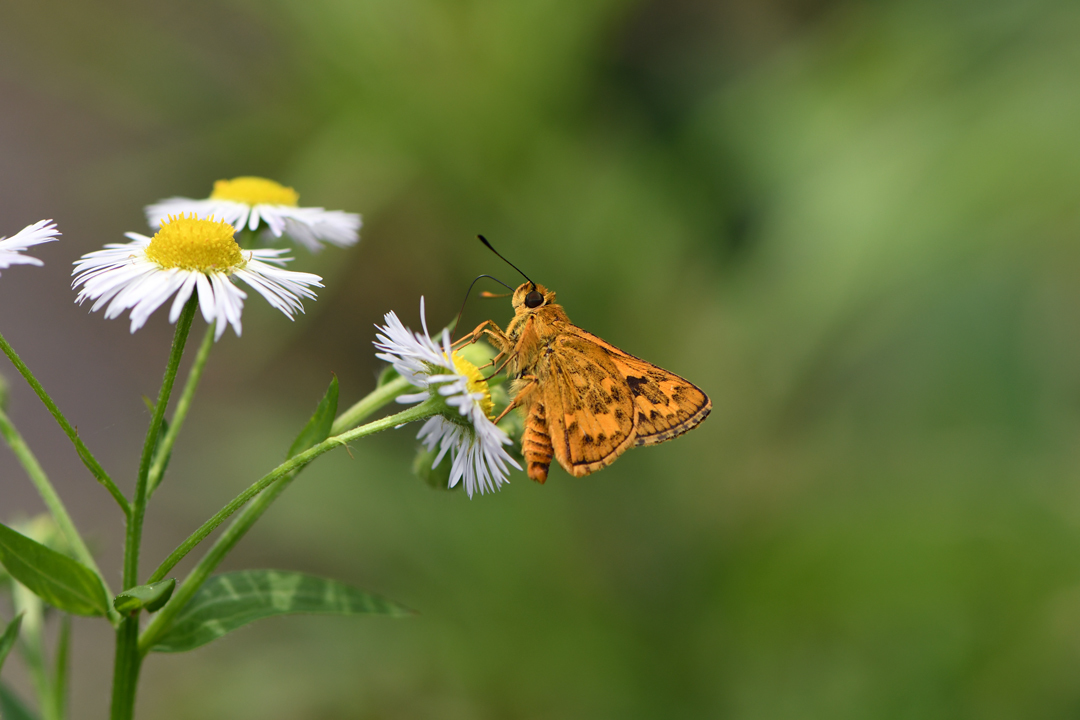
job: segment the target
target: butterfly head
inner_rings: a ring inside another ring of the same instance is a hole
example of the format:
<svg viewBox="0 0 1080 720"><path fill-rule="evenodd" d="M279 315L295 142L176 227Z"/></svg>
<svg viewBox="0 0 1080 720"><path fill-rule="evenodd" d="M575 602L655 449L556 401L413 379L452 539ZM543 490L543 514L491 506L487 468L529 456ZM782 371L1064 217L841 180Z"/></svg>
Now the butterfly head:
<svg viewBox="0 0 1080 720"><path fill-rule="evenodd" d="M543 286L530 281L522 284L515 290L512 300L512 305L515 311L528 310L534 310L553 303L555 298L555 292L547 289Z"/></svg>

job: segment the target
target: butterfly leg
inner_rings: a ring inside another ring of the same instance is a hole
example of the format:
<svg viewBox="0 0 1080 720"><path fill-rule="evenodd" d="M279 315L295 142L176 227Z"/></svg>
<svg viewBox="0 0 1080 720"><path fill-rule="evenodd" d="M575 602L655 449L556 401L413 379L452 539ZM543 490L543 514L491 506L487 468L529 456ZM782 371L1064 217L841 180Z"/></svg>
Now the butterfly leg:
<svg viewBox="0 0 1080 720"><path fill-rule="evenodd" d="M545 482L553 455L553 448L547 426L544 407L541 402L534 402L531 407L525 423L525 428L522 438L522 449L527 466L528 477L542 484Z"/></svg>
<svg viewBox="0 0 1080 720"><path fill-rule="evenodd" d="M524 397L538 386L538 379L532 375L521 378L529 383L523 387L516 395L509 405L492 421L497 424L513 409L521 405Z"/></svg>
<svg viewBox="0 0 1080 720"><path fill-rule="evenodd" d="M480 339L483 333L487 331L487 326L495 324L492 320L485 320L476 327L475 329L459 338L452 343L452 347L456 348L473 343Z"/></svg>
<svg viewBox="0 0 1080 720"><path fill-rule="evenodd" d="M473 330L452 343L452 348L457 349L476 342L485 336L500 352L488 363L479 367L481 370L488 367L496 367L499 361L503 359L505 352L503 348L502 335L497 325L491 320L486 320L480 324ZM499 370L497 369L491 375L497 374Z"/></svg>

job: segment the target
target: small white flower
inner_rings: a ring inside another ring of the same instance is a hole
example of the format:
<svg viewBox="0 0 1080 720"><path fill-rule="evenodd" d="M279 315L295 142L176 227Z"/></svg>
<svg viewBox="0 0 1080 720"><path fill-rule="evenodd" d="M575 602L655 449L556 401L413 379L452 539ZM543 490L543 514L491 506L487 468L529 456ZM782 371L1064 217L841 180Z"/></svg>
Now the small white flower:
<svg viewBox="0 0 1080 720"><path fill-rule="evenodd" d="M281 269L288 258L279 257L286 249L241 250L234 239L234 228L225 222L175 216L168 220L152 238L135 233L125 234L132 242L125 244L108 244L104 250L88 253L75 263L73 287L83 286L75 302L94 299L91 313L108 304L104 316L112 319L131 309L131 333L140 328L154 311L175 294L169 316L169 322L175 323L188 299L196 292L200 308L207 323L217 323L215 339L219 339L230 323L237 335L241 335L241 313L246 295L232 280L242 280L290 318L303 310L300 298L316 298L310 287L322 287L320 276Z"/></svg>
<svg viewBox="0 0 1080 720"><path fill-rule="evenodd" d="M42 220L36 223L29 225L10 238L0 238L0 269L5 269L13 265L22 264L41 266L43 262L39 259L28 255L23 255L22 251L39 244L55 241L60 234L56 229L56 225L50 220Z"/></svg>
<svg viewBox="0 0 1080 720"><path fill-rule="evenodd" d="M407 403L421 402L433 396L442 398L448 407L446 414L432 415L421 428L418 437L429 451L441 448L431 467L436 467L449 452L452 463L449 486L454 487L463 480L467 494L492 492L508 481L509 467L522 468L504 449L513 442L489 417L493 407L487 383L474 365L452 350L448 331L444 329L439 342L434 341L427 331L423 297L421 303L422 334L408 330L392 311L385 315L386 326L377 326L380 332L375 343L378 358L391 363L397 372L423 391L415 394L399 396L398 402Z"/></svg>
<svg viewBox="0 0 1080 720"><path fill-rule="evenodd" d="M277 237L287 234L314 252L322 248L322 240L344 248L358 241L362 218L358 214L339 211L329 211L319 207L299 207L297 191L267 179L255 177L239 177L231 180L216 180L211 197L204 199L174 197L146 207L145 211L150 226L156 230L169 216L189 213L201 218L217 217L239 229L247 228L254 231L263 223L271 234Z"/></svg>

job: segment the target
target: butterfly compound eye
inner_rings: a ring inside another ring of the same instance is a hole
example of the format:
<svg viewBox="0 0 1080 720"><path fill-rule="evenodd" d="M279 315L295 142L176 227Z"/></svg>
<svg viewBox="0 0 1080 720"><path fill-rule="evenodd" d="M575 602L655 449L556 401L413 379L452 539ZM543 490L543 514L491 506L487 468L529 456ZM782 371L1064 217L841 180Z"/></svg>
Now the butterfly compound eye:
<svg viewBox="0 0 1080 720"><path fill-rule="evenodd" d="M524 301L526 306L531 309L538 307L543 304L544 300L543 296L538 291L534 290L527 294Z"/></svg>

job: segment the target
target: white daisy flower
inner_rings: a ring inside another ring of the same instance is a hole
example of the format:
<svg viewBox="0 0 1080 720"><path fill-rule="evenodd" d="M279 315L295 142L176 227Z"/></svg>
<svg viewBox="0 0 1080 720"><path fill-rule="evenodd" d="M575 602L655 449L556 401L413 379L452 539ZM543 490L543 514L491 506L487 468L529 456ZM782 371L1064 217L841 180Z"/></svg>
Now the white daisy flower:
<svg viewBox="0 0 1080 720"><path fill-rule="evenodd" d="M314 252L321 249L323 241L342 247L350 246L358 241L362 218L358 214L339 211L329 211L319 207L298 207L299 194L292 188L283 186L271 180L255 177L238 177L231 180L219 180L215 182L213 191L208 199L170 198L146 207L145 211L150 227L157 229L170 215L193 214L199 218L218 217L239 230L245 226L253 232L264 222L268 232L277 237L287 234Z"/></svg>
<svg viewBox="0 0 1080 720"><path fill-rule="evenodd" d="M73 287L83 286L75 302L94 300L91 313L107 305L104 316L111 319L130 309L131 333L140 328L154 311L175 294L168 320L174 324L188 299L196 292L200 309L207 323L217 323L215 339L219 339L230 324L238 337L241 333L241 313L246 295L232 280L242 280L290 318L303 310L300 298L316 298L310 287L323 287L318 275L284 270L281 266L293 258L280 257L286 249L241 250L234 238L234 228L226 222L181 216L169 218L152 238L136 233L126 233L131 243L106 245L105 249L86 254L75 263Z"/></svg>
<svg viewBox="0 0 1080 720"><path fill-rule="evenodd" d="M458 352L453 352L448 331L444 329L439 343L431 338L426 325L423 299L421 299L422 334L408 330L392 311L385 315L386 326L380 326L375 345L380 352L375 356L392 364L397 372L423 391L415 394L399 396L398 403L416 403L436 396L446 403L447 411L428 418L417 436L430 452L439 446L439 452L431 467L436 467L449 452L452 462L449 487L455 487L461 480L470 498L474 493L492 492L508 481L509 467L522 468L504 449L513 442L491 419L493 405L487 384L479 370Z"/></svg>
<svg viewBox="0 0 1080 720"><path fill-rule="evenodd" d="M36 223L29 225L10 238L0 238L0 269L5 269L13 265L24 264L42 266L43 262L39 259L28 255L23 255L22 251L39 244L55 241L60 234L52 220L42 220Z"/></svg>

